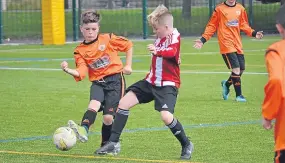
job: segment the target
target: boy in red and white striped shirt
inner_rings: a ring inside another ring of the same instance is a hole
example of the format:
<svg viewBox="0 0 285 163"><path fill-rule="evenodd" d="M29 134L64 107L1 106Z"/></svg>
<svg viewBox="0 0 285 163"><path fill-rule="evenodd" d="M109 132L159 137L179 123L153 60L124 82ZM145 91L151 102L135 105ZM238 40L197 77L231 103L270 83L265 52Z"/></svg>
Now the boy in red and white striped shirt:
<svg viewBox="0 0 285 163"><path fill-rule="evenodd" d="M161 118L165 125L169 127L174 136L178 139L182 146L181 159L190 159L194 148L192 142L187 137L181 124L173 115L179 87L180 87L180 70L179 66L180 62L180 33L173 26L173 17L166 7L160 4L148 17L149 24L153 27L154 33L158 36L154 44L151 44L147 47L151 54L152 60L150 71L147 75L145 79L139 81L130 86L127 90L127 94L120 100L119 107L116 114L114 123L112 127L112 133L108 143L94 153L103 155L106 154L112 154L114 155L120 152L120 147L119 138L126 123L128 118L130 108L140 103L148 103L154 100L155 104L155 110L159 111L161 115Z"/></svg>
<svg viewBox="0 0 285 163"><path fill-rule="evenodd" d="M180 70L179 66L180 62L180 33L174 28L168 31L171 33L166 36L164 35L161 36L159 27L154 26L154 32L156 32L157 36L157 38L154 44L152 44L148 45L148 48L152 54L152 63L150 68L150 72L147 75L145 79L146 81L155 86L161 87L162 86L174 86L178 88L180 87Z"/></svg>

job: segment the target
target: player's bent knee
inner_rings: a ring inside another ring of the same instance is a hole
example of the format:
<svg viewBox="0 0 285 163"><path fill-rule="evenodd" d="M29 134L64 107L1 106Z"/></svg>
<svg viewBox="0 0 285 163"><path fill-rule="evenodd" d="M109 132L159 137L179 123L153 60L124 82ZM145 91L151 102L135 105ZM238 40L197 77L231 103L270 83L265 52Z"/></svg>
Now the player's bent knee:
<svg viewBox="0 0 285 163"><path fill-rule="evenodd" d="M168 111L162 111L160 112L161 114L161 118L165 125L169 125L173 120L174 117L173 114Z"/></svg>
<svg viewBox="0 0 285 163"><path fill-rule="evenodd" d="M240 68L234 68L233 67L232 72L239 75L241 72Z"/></svg>
<svg viewBox="0 0 285 163"><path fill-rule="evenodd" d="M99 109L101 105L101 102L100 102L96 100L91 100L89 103L88 108L89 110L96 111L96 113Z"/></svg>
<svg viewBox="0 0 285 163"><path fill-rule="evenodd" d="M113 115L104 115L103 118L103 123L106 125L111 125L113 122Z"/></svg>
<svg viewBox="0 0 285 163"><path fill-rule="evenodd" d="M122 109L128 110L139 103L139 102L134 92L130 91L120 100L119 104L119 108Z"/></svg>

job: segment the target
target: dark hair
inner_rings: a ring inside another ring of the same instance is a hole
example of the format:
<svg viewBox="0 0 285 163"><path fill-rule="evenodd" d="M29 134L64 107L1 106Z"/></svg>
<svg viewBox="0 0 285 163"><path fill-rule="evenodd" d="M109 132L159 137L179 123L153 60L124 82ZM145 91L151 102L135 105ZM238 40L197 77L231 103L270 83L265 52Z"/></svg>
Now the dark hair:
<svg viewBox="0 0 285 163"><path fill-rule="evenodd" d="M278 11L276 15L276 22L277 24L281 24L283 27L284 29L285 27L285 4L283 4Z"/></svg>
<svg viewBox="0 0 285 163"><path fill-rule="evenodd" d="M99 23L101 19L101 15L96 11L90 10L88 10L84 12L81 14L81 24L95 23Z"/></svg>

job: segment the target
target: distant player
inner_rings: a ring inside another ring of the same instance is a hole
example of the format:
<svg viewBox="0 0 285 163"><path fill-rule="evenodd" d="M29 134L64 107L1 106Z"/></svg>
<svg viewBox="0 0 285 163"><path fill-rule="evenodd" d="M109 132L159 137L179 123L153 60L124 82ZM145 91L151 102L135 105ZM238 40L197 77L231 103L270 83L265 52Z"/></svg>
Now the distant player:
<svg viewBox="0 0 285 163"><path fill-rule="evenodd" d="M277 22L276 26L282 38L282 40L272 44L267 50L265 57L266 61L266 65L269 76L268 82L264 88L265 94L264 102L262 106L263 124L264 129L271 129L272 127L271 121L274 119L276 120L275 127L275 132L274 136L275 140L275 163L285 163L285 4L279 10L277 14Z"/></svg>
<svg viewBox="0 0 285 163"><path fill-rule="evenodd" d="M126 123L129 115L129 109L140 103L148 103L154 100L156 110L160 112L161 118L165 125L169 127L174 136L178 139L182 146L181 159L190 159L193 151L193 145L187 137L181 124L173 115L178 93L178 89L180 86L180 70L179 66L180 62L180 33L173 26L173 17L166 7L160 4L148 17L149 24L153 27L153 30L157 37L154 44L150 44L147 48L151 54L152 60L150 70L145 79L139 81L132 85L127 89L127 93L120 101L119 106L112 129L112 133L109 142L94 153L99 154L117 154L120 150L120 145L119 138Z"/></svg>
<svg viewBox="0 0 285 163"><path fill-rule="evenodd" d="M106 34L100 34L99 32L101 15L95 11L87 11L81 14L81 31L84 38L84 41L77 46L74 51L74 57L76 65L76 69L72 69L68 68L68 63L64 61L60 64L63 71L73 76L76 81L81 81L85 76L88 71L89 79L92 83L90 90L90 101L87 110L83 116L80 126L70 119L67 124L74 130L78 138L82 142L86 142L88 139L88 134L89 128L95 121L99 109L103 111L102 140L101 145L108 141L111 133L111 129L114 115L118 106L119 102L125 91L125 83L123 74L131 74L132 70L131 66L132 64L132 42L123 37L120 37L110 33ZM118 53L119 52L126 52L126 64L124 67Z"/></svg>
<svg viewBox="0 0 285 163"><path fill-rule="evenodd" d="M228 80L224 80L221 82L222 86L222 95L224 100L227 100L229 95L230 87L233 83L236 94L236 101L241 102L246 102L246 98L242 95L241 82L241 76L245 68L245 62L240 33L241 31L245 32L248 36L255 37L260 40L263 36L262 31L257 32L250 27L248 21L247 14L244 7L235 0L226 0L225 2L218 5L215 9L212 15L201 38L195 41L194 47L198 49L202 48L203 44L211 38L217 30L218 39L220 48L220 52L228 68L232 71L230 76Z"/></svg>

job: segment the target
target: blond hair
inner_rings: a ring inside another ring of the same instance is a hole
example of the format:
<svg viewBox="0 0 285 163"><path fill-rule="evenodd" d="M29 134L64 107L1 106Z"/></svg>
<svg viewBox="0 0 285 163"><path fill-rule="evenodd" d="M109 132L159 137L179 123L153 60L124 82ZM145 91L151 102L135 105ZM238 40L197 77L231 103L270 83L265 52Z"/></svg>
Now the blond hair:
<svg viewBox="0 0 285 163"><path fill-rule="evenodd" d="M99 23L101 19L101 16L99 12L92 10L88 10L84 11L81 15L81 26L82 24L95 23Z"/></svg>
<svg viewBox="0 0 285 163"><path fill-rule="evenodd" d="M147 19L150 25L152 26L158 24L163 25L167 25L171 27L173 27L173 17L169 10L162 4L158 6L152 13L148 15Z"/></svg>

